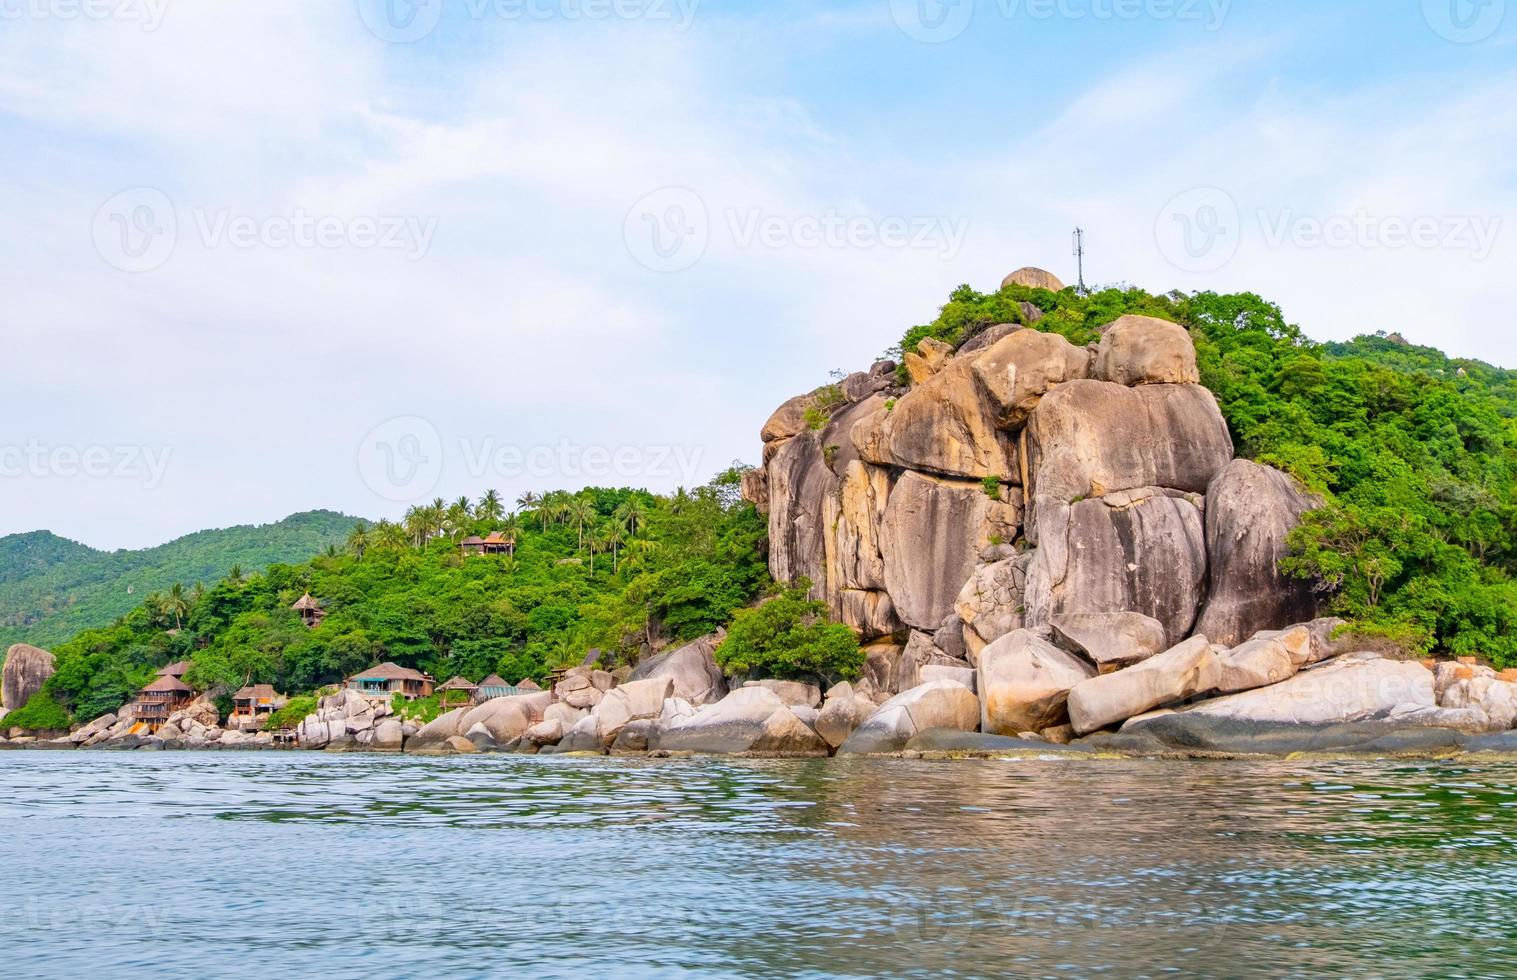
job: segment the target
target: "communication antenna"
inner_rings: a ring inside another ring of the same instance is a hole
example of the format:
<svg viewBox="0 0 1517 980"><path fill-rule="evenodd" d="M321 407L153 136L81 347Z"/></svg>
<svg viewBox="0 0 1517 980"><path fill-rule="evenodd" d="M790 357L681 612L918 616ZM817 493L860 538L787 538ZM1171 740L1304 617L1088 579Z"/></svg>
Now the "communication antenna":
<svg viewBox="0 0 1517 980"><path fill-rule="evenodd" d="M1073 254L1077 257L1078 267L1078 292L1083 295L1087 292L1083 276L1083 257L1085 253L1083 229L1077 227L1073 233Z"/></svg>

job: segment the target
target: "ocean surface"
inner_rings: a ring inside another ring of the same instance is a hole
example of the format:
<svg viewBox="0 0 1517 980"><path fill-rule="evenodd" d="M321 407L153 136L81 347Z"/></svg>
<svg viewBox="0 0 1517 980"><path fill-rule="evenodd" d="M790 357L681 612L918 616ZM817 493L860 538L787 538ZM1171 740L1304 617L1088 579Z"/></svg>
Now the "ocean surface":
<svg viewBox="0 0 1517 980"><path fill-rule="evenodd" d="M1395 762L921 761L889 760L661 760L490 756L424 759L284 753L0 753L0 977L269 975L291 977L703 977L1282 976L1493 977L1517 975L1517 766Z"/></svg>

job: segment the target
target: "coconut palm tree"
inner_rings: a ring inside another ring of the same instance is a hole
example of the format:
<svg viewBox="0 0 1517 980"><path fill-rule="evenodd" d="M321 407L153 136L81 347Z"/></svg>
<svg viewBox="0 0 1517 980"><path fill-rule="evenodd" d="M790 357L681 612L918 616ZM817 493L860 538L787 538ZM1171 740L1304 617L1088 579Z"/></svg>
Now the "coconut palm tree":
<svg viewBox="0 0 1517 980"><path fill-rule="evenodd" d="M595 520L596 512L593 504L585 497L576 497L569 502L566 515L569 522L575 524L577 529L580 549L584 547L585 541L585 528Z"/></svg>
<svg viewBox="0 0 1517 980"><path fill-rule="evenodd" d="M467 498L461 498L448 506L444 520L444 529L456 539L462 534L469 529L473 519L472 511Z"/></svg>
<svg viewBox="0 0 1517 980"><path fill-rule="evenodd" d="M356 558L361 561L371 542L369 527L365 522L361 521L354 525L346 540L346 548Z"/></svg>
<svg viewBox="0 0 1517 980"><path fill-rule="evenodd" d="M383 518L376 526L372 536L372 544L378 546L390 549L398 549L406 547L408 543L408 533L406 527Z"/></svg>
<svg viewBox="0 0 1517 980"><path fill-rule="evenodd" d="M502 523L501 531L508 541L508 554L513 555L516 547L516 541L521 525L521 520L518 514L514 512L506 517Z"/></svg>
<svg viewBox="0 0 1517 980"><path fill-rule="evenodd" d="M174 583L164 601L164 610L166 614L173 616L176 629L182 628L183 621L189 614L191 610L190 598L182 584Z"/></svg>
<svg viewBox="0 0 1517 980"><path fill-rule="evenodd" d="M613 557L613 575L618 571L620 550L628 541L627 525L622 522L613 522L605 530L602 537L602 543L611 550Z"/></svg>
<svg viewBox="0 0 1517 980"><path fill-rule="evenodd" d="M227 575L227 579L228 583L234 586L239 586L243 583L245 575L243 568L240 564L234 564L229 571Z"/></svg>
<svg viewBox="0 0 1517 980"><path fill-rule="evenodd" d="M614 516L623 524L630 535L635 536L646 524L648 513L647 508L642 499L634 496L630 497L617 508Z"/></svg>
<svg viewBox="0 0 1517 980"><path fill-rule="evenodd" d="M504 507L500 493L496 490L490 488L481 498L476 508L476 516L481 520L492 522L500 520L504 513Z"/></svg>

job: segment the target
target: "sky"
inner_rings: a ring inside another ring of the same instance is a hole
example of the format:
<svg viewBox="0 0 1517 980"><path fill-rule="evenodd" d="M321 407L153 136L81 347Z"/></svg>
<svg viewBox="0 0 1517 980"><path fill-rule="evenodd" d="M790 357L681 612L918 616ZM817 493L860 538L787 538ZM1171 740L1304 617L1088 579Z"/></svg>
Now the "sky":
<svg viewBox="0 0 1517 980"><path fill-rule="evenodd" d="M1454 354L1517 367L1517 15L1499 0L809 0L0 0L0 364L0 534L45 529L103 548L150 546L201 528L267 522L313 507L393 519L416 501L597 485L688 487L760 452L759 427L782 400L869 364L965 283L987 290L1026 264L1075 280L1071 231L1085 229L1088 283L1260 293L1320 341L1391 329Z"/></svg>

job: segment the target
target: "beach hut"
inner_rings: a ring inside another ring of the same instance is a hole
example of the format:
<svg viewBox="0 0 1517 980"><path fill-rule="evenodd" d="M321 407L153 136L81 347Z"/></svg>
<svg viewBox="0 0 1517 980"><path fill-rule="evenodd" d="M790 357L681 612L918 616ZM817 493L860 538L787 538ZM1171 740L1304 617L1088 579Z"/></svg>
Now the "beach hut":
<svg viewBox="0 0 1517 980"><path fill-rule="evenodd" d="M308 627L315 627L323 620L326 614L321 603L310 595L306 593L290 607L299 614L304 624Z"/></svg>
<svg viewBox="0 0 1517 980"><path fill-rule="evenodd" d="M409 698L427 697L434 692L433 678L415 669L401 667L393 663L385 662L349 677L346 682L348 688L370 696L387 697L397 694Z"/></svg>
<svg viewBox="0 0 1517 980"><path fill-rule="evenodd" d="M228 726L241 729L260 727L270 714L283 705L285 699L276 693L271 685L247 685L232 695L234 708L228 720Z"/></svg>
<svg viewBox="0 0 1517 980"><path fill-rule="evenodd" d="M480 682L473 696L476 702L482 702L497 698L516 695L517 689L495 673Z"/></svg>
<svg viewBox="0 0 1517 980"><path fill-rule="evenodd" d="M446 682L437 688L439 695L439 706L446 711L453 707L463 706L470 703L479 687L461 676L457 676Z"/></svg>
<svg viewBox="0 0 1517 980"><path fill-rule="evenodd" d="M460 548L463 554L468 556L481 555L485 553L485 539L476 535L472 535L463 539L460 543Z"/></svg>
<svg viewBox="0 0 1517 980"><path fill-rule="evenodd" d="M192 662L187 660L183 660L168 665L160 669L157 673L157 677L171 677L182 680L192 667Z"/></svg>
<svg viewBox="0 0 1517 980"><path fill-rule="evenodd" d="M133 705L133 721L146 726L149 732L155 731L176 711L190 703L194 696L194 690L177 677L164 675L158 677L139 692L138 699Z"/></svg>

